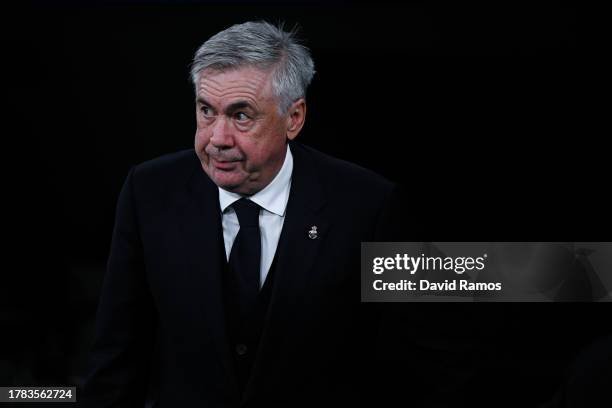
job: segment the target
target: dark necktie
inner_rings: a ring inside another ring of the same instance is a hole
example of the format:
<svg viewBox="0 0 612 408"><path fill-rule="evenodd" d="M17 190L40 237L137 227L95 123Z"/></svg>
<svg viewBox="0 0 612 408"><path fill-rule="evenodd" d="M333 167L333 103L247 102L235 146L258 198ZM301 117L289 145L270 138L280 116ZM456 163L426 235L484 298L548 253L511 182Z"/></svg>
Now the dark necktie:
<svg viewBox="0 0 612 408"><path fill-rule="evenodd" d="M259 218L260 206L252 201L242 198L232 204L238 218L240 228L232 247L229 260L230 272L230 283L233 300L238 308L239 315L243 318L247 317L255 306L259 290L260 274L261 242L259 224Z"/></svg>

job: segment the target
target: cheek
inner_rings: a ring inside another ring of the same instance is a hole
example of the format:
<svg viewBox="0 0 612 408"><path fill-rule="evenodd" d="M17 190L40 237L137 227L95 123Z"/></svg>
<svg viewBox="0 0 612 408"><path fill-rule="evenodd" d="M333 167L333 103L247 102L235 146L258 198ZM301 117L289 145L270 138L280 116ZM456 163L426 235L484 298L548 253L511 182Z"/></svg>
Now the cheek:
<svg viewBox="0 0 612 408"><path fill-rule="evenodd" d="M195 145L200 148L205 148L208 143L210 139L210 135L208 131L207 130L200 127L199 126L196 130L195 135Z"/></svg>
<svg viewBox="0 0 612 408"><path fill-rule="evenodd" d="M276 155L270 145L270 139L261 143L252 143L247 146L243 145L242 151L246 154L247 158L247 170L252 171L258 171L265 167L269 165L270 159Z"/></svg>

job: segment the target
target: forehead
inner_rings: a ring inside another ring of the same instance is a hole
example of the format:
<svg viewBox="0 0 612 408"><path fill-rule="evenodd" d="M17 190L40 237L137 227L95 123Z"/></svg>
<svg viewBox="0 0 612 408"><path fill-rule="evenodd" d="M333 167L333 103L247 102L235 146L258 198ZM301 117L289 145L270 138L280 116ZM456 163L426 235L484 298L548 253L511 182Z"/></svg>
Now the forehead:
<svg viewBox="0 0 612 408"><path fill-rule="evenodd" d="M252 67L241 67L223 71L208 69L201 72L196 86L197 96L205 98L208 101L215 103L224 104L239 99L245 99L257 104L266 102L270 100L272 96L272 91L271 82L272 72L259 69Z"/></svg>

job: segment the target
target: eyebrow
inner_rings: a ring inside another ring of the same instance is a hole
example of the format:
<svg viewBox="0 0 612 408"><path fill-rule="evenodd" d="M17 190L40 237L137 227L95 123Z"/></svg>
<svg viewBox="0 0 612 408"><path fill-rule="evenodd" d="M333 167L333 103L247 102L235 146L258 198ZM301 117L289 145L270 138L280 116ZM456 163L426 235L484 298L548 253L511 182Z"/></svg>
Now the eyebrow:
<svg viewBox="0 0 612 408"><path fill-rule="evenodd" d="M225 112L227 113L229 112L233 112L240 109L247 108L248 108L252 110L256 110L254 106L249 102L244 100L240 100L233 103L227 106ZM197 97L196 102L207 106L212 107L212 103L211 105L207 100L202 97Z"/></svg>

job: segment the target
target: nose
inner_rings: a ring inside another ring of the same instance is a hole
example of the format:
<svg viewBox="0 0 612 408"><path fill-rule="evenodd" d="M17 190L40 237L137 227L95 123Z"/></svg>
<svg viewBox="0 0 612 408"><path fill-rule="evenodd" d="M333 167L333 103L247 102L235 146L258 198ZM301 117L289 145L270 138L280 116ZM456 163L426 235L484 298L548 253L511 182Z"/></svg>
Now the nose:
<svg viewBox="0 0 612 408"><path fill-rule="evenodd" d="M234 140L230 121L223 116L219 116L216 120L212 128L212 134L210 139L210 143L214 146L218 148L224 148L233 147L234 143Z"/></svg>

